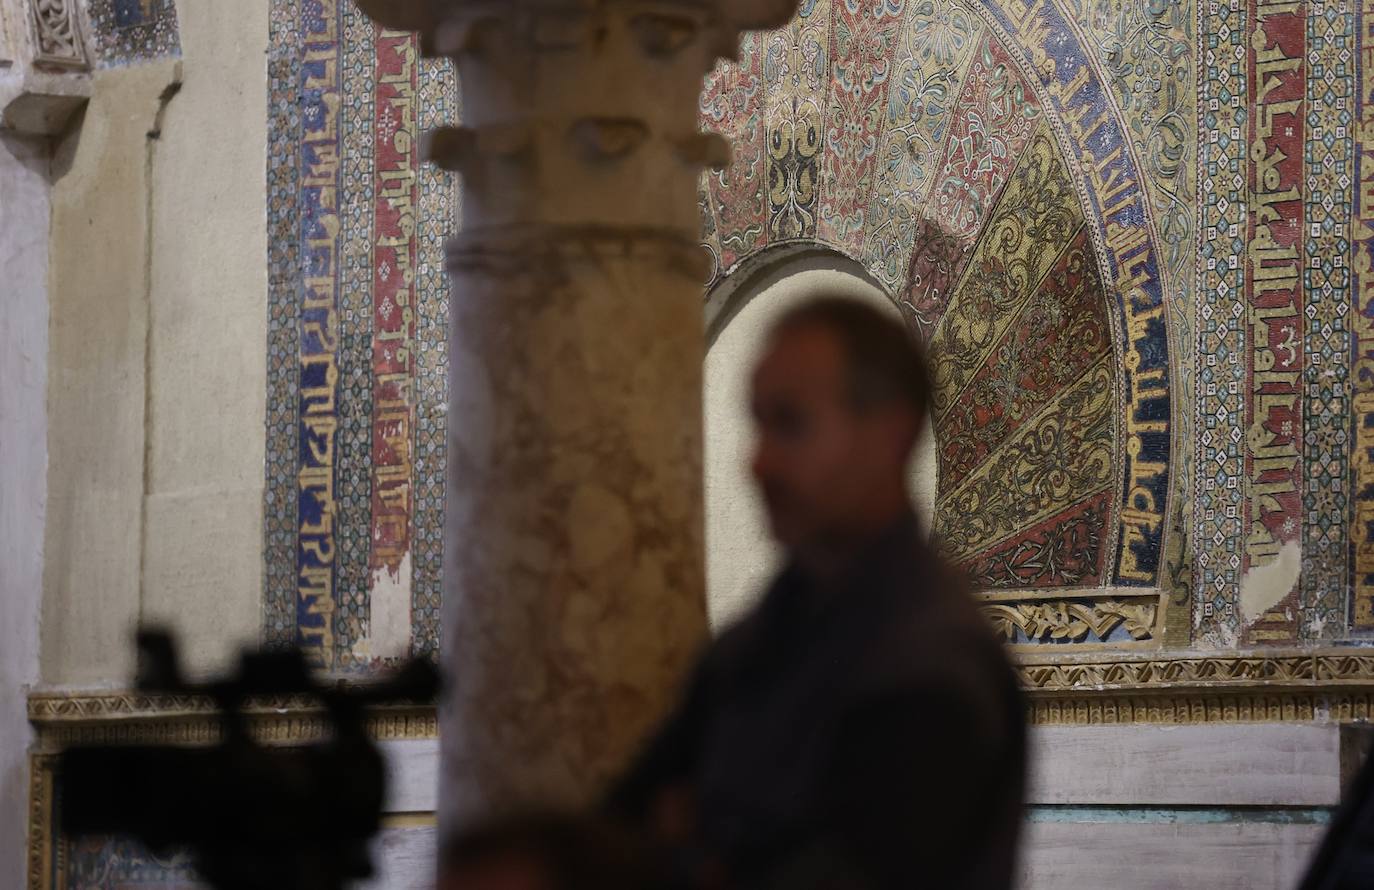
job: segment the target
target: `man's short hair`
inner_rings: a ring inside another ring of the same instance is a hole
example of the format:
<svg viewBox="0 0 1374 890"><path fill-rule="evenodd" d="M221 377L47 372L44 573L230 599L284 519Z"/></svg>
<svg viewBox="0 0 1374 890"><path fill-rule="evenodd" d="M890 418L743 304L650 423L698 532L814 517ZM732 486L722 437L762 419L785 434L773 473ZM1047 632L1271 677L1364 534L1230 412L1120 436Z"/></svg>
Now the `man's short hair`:
<svg viewBox="0 0 1374 890"><path fill-rule="evenodd" d="M443 885L463 886L453 881L482 866L515 860L545 877L548 886L557 890L581 890L585 888L604 888L608 890L648 890L656 884L648 852L640 839L613 824L590 818L555 812L529 812L510 815L482 823L456 833L445 842L440 852L439 870Z"/></svg>
<svg viewBox="0 0 1374 890"><path fill-rule="evenodd" d="M897 318L859 300L839 297L820 297L803 303L784 314L773 329L773 337L799 329L817 327L833 333L841 343L849 375L851 400L857 411L899 403L911 410L918 420L924 419L930 400L930 386L924 351L914 334Z"/></svg>

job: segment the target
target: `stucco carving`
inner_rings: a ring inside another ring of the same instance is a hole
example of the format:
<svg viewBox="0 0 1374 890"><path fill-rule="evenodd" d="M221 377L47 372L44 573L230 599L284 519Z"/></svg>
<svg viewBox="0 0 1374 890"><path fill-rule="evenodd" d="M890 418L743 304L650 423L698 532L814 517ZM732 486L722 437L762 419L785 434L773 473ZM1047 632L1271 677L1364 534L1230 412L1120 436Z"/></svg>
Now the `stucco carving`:
<svg viewBox="0 0 1374 890"><path fill-rule="evenodd" d="M1063 643L1107 642L1118 629L1123 629L1132 641L1142 642L1154 639L1159 615L1158 597L1125 600L1114 598L1084 600L1056 600L984 605L984 610L994 627L1005 640L1013 643L1040 642Z"/></svg>
<svg viewBox="0 0 1374 890"><path fill-rule="evenodd" d="M75 0L29 0L36 48L33 60L34 64L86 70L89 65L78 16Z"/></svg>

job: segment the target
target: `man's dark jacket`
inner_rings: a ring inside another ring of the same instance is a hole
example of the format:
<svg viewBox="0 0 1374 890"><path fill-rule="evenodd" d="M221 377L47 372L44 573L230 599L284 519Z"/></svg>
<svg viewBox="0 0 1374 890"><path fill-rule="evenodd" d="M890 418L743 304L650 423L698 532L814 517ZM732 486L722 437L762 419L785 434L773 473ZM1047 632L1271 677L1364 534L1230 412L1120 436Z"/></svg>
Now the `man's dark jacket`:
<svg viewBox="0 0 1374 890"><path fill-rule="evenodd" d="M947 888L987 890L1011 887L1024 793L1025 739L1023 704L1008 657L961 581L924 544L910 515L882 536L840 582L822 590L793 565L780 574L760 606L710 646L689 684L683 702L610 797L611 809L632 820L649 820L657 797L666 788L684 788L694 797L702 851L723 863L733 888Z"/></svg>

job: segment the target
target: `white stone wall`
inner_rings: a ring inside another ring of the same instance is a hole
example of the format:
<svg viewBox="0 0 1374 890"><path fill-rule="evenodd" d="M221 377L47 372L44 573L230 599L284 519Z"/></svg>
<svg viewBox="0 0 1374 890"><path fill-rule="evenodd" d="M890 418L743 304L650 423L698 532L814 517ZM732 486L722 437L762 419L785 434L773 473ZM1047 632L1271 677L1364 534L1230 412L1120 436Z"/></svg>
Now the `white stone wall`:
<svg viewBox="0 0 1374 890"><path fill-rule="evenodd" d="M189 667L200 672L225 669L243 644L256 642L261 622L262 512L266 354L265 111L267 0L191 0L177 4L184 58L99 70L93 77L90 106L57 146L53 195L51 509L48 524L41 679L50 688L127 686L131 678L132 630L139 621L166 623L181 634Z"/></svg>
<svg viewBox="0 0 1374 890"><path fill-rule="evenodd" d="M769 535L764 508L750 472L754 434L750 408L750 380L772 324L791 307L820 296L837 296L864 301L898 317L895 304L853 261L825 253L805 253L786 258L752 276L729 294L712 294L708 301L708 349L705 368L705 479L708 601L713 625L718 628L745 610L760 596L777 566L779 555ZM923 522L933 515L936 476L936 453L929 429L919 445L911 473L913 495Z"/></svg>
<svg viewBox="0 0 1374 890"><path fill-rule="evenodd" d="M49 221L48 152L45 143L0 134L0 888L24 886L28 777L26 753L30 738L24 693L38 675L38 628L43 565L43 525L46 506L47 417L46 406L48 311L46 283Z"/></svg>
<svg viewBox="0 0 1374 890"><path fill-rule="evenodd" d="M1030 804L1020 858L1018 890L1064 890L1068 888L1109 888L1119 890L1293 890L1326 829L1341 790L1340 729L1334 724L1214 724L1193 726L1128 725L1043 727L1032 730ZM437 741L384 742L393 784L386 808L388 826L376 845L380 873L366 890L417 890L431 886L437 837L431 818L437 803Z"/></svg>

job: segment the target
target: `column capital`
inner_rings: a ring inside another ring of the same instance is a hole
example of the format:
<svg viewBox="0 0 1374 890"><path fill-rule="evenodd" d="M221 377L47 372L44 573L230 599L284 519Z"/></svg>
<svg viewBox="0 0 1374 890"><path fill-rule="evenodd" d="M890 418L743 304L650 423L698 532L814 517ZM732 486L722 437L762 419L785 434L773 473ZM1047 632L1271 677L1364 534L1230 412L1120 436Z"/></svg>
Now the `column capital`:
<svg viewBox="0 0 1374 890"><path fill-rule="evenodd" d="M613 0L609 3L595 0L460 0L355 0L364 13L385 27L428 34L439 31L448 21L469 17L497 16L508 17L531 14L557 16L592 14L608 6L639 7L643 14L661 14L668 15L706 11L737 31L774 28L784 25L797 10L799 0Z"/></svg>
<svg viewBox="0 0 1374 890"><path fill-rule="evenodd" d="M698 104L703 78L719 58L735 56L742 30L784 23L797 6L796 0L355 0L363 12L386 27L419 32L424 53L454 59L463 95L461 126L442 127L426 136L425 158L465 177L464 228L469 231L515 226L623 227L674 230L685 240L696 241L700 223L695 197L700 170L728 167L731 152L725 138L699 130Z"/></svg>

